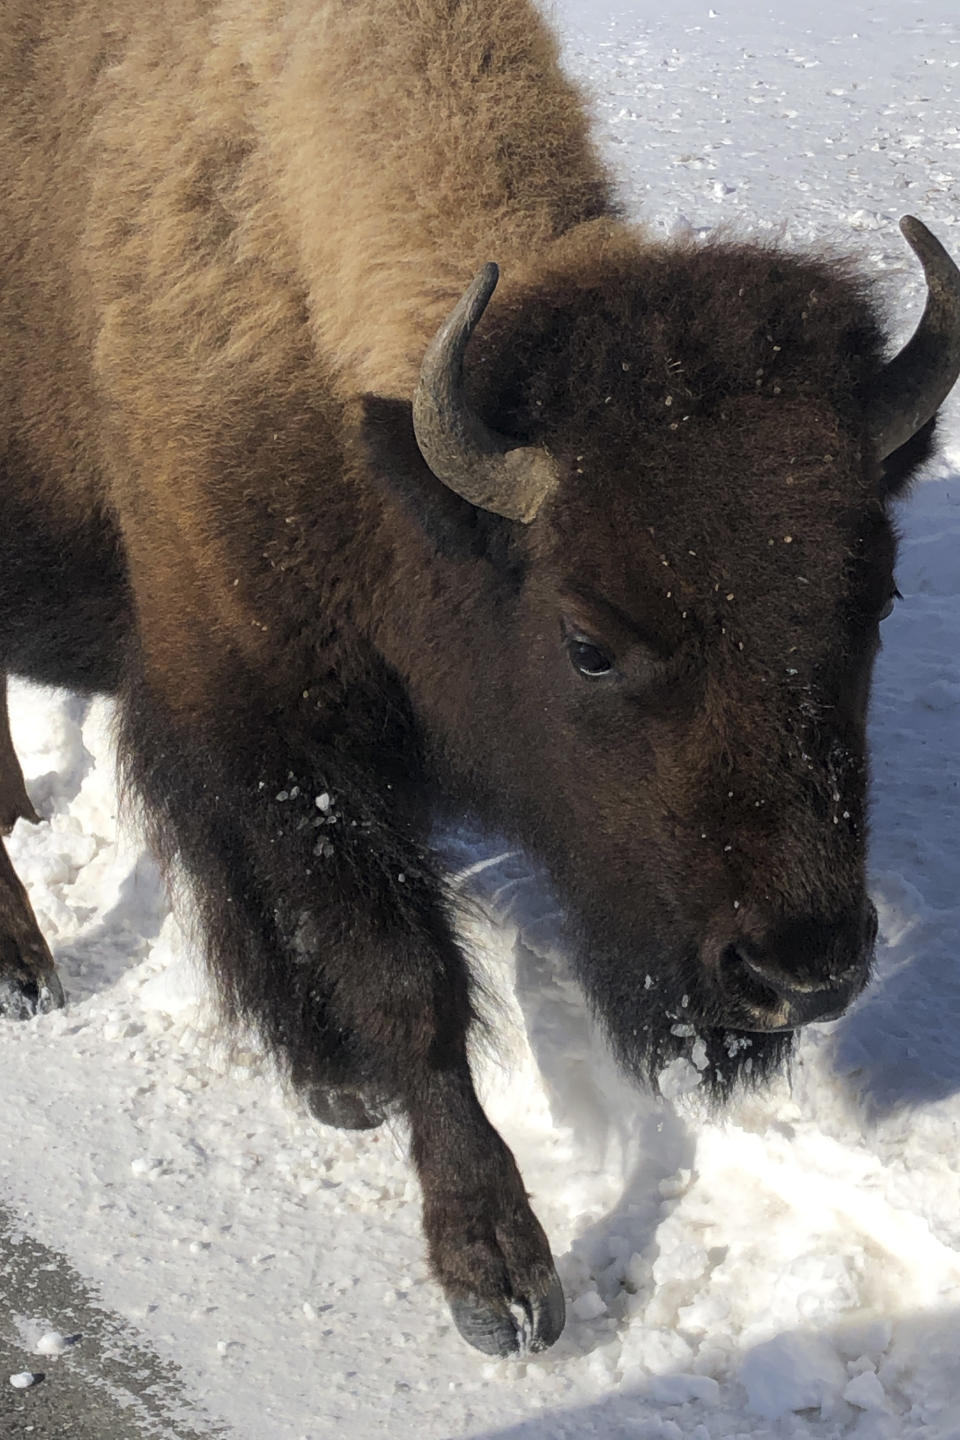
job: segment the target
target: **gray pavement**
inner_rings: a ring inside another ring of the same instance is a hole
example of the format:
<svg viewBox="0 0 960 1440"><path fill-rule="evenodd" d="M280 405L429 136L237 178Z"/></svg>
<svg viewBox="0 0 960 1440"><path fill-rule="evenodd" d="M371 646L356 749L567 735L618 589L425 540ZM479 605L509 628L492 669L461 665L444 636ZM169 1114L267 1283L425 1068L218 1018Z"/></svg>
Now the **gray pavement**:
<svg viewBox="0 0 960 1440"><path fill-rule="evenodd" d="M225 1433L198 1416L194 1405L185 1399L177 1372L148 1350L128 1323L101 1307L67 1260L31 1239L13 1213L0 1205L0 1440L210 1440ZM59 1358L38 1355L23 1347L22 1321L43 1320L73 1342ZM14 1389L9 1376L28 1371L44 1377L28 1389Z"/></svg>

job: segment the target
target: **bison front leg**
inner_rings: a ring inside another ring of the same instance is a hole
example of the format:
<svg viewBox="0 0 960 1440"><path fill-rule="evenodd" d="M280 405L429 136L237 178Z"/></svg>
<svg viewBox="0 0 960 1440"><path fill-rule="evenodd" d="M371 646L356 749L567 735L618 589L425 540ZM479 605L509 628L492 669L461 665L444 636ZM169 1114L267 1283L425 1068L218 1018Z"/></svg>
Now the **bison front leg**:
<svg viewBox="0 0 960 1440"><path fill-rule="evenodd" d="M206 938L208 959L229 1017L254 1025L315 1112L331 1122L364 1128L389 1105L409 1117L430 1261L462 1335L481 1351L501 1355L546 1348L559 1337L565 1306L546 1237L531 1208L513 1156L484 1114L474 1090L467 1060L467 1037L472 1018L469 975L424 838L427 826L403 728L401 702L373 724L368 715L382 691L365 699L366 713L325 716L322 734L313 707L265 721L263 707L246 713L237 705L204 723L178 723L145 689L126 706L123 745L128 771L148 804L163 852L178 852L192 881Z"/></svg>
<svg viewBox="0 0 960 1440"><path fill-rule="evenodd" d="M466 966L421 853L397 857L395 827L391 847L397 870L392 875L379 869L383 851L358 864L370 835L343 864L336 887L325 908L327 919L344 904L349 947L340 958L328 947L321 964L334 986L337 1025L352 1038L357 1089L335 1088L339 1117L346 1093L353 1099L344 1122L360 1129L380 1112L376 1102L387 1098L404 1111L410 1123L413 1159L422 1187L424 1228L432 1269L445 1294L459 1332L473 1347L501 1357L549 1347L559 1337L564 1325L564 1300L546 1236L533 1212L512 1153L486 1117L475 1092L465 1051L471 1014Z"/></svg>
<svg viewBox="0 0 960 1440"><path fill-rule="evenodd" d="M475 1092L465 1049L471 1013L466 965L420 855L407 854L399 885L381 874L379 901L377 871L368 865L350 905L348 889L360 879L355 855L340 872L335 908L347 902L350 949L340 965L329 948L324 956L324 970L335 975L335 1011L339 1024L352 1038L357 1086L336 1085L324 1093L334 1099L333 1123L362 1129L378 1120L384 1099L400 1107L410 1122L413 1159L422 1188L424 1228L432 1270L444 1291L459 1332L473 1347L501 1357L546 1349L561 1335L565 1316L564 1299L546 1235L533 1212L512 1153L486 1117Z"/></svg>
<svg viewBox="0 0 960 1440"><path fill-rule="evenodd" d="M409 1108L415 1161L423 1188L425 1230L433 1269L444 1290L458 1331L471 1345L488 1354L503 1356L546 1349L557 1340L564 1327L565 1303L546 1236L530 1206L514 1156L482 1112L465 1063L453 1070L424 1076L422 1088Z"/></svg>
<svg viewBox="0 0 960 1440"><path fill-rule="evenodd" d="M531 1207L515 1158L483 1111L475 1091L467 1058L467 1037L472 1015L466 962L452 932L428 858L412 846L393 875L380 871L380 900L372 900L378 885L377 870L367 864L352 909L353 965L336 973L337 1015L357 1039L358 1073L377 1076L371 1093L392 1096L409 1118L414 1162L422 1188L424 1229L433 1272L443 1289L459 1332L470 1344L490 1355L504 1356L549 1348L563 1331L565 1303L546 1236ZM347 874L357 879L357 857L349 860ZM345 898L342 871L338 898ZM400 824L391 827L394 845Z"/></svg>
<svg viewBox="0 0 960 1440"><path fill-rule="evenodd" d="M361 1129L378 1122L384 1103L399 1107L409 1119L414 1160L422 1188L424 1229L432 1271L442 1287L461 1336L478 1349L498 1357L546 1349L555 1342L564 1326L564 1300L546 1235L533 1212L512 1153L486 1117L475 1092L465 1051L472 1014L466 963L452 933L441 898L441 889L422 850L398 840L404 828L399 816L388 826L332 829L331 853L324 855L316 953L297 962L286 998L302 994L304 965L314 967L314 1005L293 1007L302 1027L298 1036L288 1027L284 1037L295 1075L304 1075L314 1113L337 1124ZM321 1077L332 1059L335 1080L325 1087ZM284 1001L279 998L276 1024L283 1025ZM344 798L344 817L349 824L349 801Z"/></svg>

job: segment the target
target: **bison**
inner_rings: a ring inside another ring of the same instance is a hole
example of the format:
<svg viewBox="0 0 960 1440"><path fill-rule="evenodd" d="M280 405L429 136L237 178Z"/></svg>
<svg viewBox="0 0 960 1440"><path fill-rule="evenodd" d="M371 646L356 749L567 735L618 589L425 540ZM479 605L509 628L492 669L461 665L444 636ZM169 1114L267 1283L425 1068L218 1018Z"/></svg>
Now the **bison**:
<svg viewBox="0 0 960 1440"><path fill-rule="evenodd" d="M960 276L939 243L913 218L902 227L927 276L928 302L915 337L892 359L870 289L843 260L735 241L661 245L625 222L549 30L526 0L7 0L0 40L0 667L36 680L117 695L123 769L161 857L187 876L226 1019L252 1023L319 1118L336 1126L373 1127L389 1109L408 1120L431 1264L466 1340L495 1355L550 1346L563 1328L563 1292L514 1160L477 1101L466 1050L476 1005L449 889L430 842L438 822L465 815L514 838L544 865L563 900L580 979L624 1067L642 1079L679 1055L694 1055L716 1095L781 1063L799 1025L839 1014L866 983L877 924L865 887L866 707L879 626L895 595L890 505L930 449L934 415L960 371ZM21 884L4 854L0 895L0 1004L14 1018L62 1004L63 993ZM34 819L0 708L0 820Z"/></svg>

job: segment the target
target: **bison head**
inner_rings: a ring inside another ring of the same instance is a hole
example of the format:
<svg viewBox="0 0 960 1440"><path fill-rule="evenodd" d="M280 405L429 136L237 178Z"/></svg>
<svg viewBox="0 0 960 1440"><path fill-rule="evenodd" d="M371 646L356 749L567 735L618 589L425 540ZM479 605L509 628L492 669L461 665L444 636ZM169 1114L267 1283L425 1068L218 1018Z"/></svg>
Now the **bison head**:
<svg viewBox="0 0 960 1440"><path fill-rule="evenodd" d="M481 321L497 280L495 266L481 272L429 349L413 409L414 433L436 490L420 500L449 570L442 601L450 616L433 619L431 678L415 662L411 692L447 764L451 789L519 838L547 863L577 930L580 976L626 1065L651 1074L674 1055L690 1053L717 1089L780 1058L795 1027L839 1014L867 982L877 923L865 886L868 693L881 622L893 607L895 538L887 506L929 447L930 422L960 370L960 274L919 221L903 227L926 272L929 300L918 332L900 356L884 365L875 310L842 263L804 260L767 248L730 245L654 249L608 233L506 293Z"/></svg>

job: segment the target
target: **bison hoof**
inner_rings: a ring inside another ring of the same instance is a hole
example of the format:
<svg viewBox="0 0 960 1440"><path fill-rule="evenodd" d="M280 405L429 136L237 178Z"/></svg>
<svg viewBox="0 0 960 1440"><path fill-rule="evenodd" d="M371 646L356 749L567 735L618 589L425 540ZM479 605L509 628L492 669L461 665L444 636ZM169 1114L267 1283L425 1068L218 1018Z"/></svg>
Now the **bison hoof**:
<svg viewBox="0 0 960 1440"><path fill-rule="evenodd" d="M558 1277L554 1272L544 1293L535 1297L524 1296L504 1306L487 1304L475 1296L450 1300L451 1315L461 1335L470 1345L486 1354L501 1357L520 1356L545 1350L555 1343L563 1331L565 1320L565 1300Z"/></svg>
<svg viewBox="0 0 960 1440"><path fill-rule="evenodd" d="M332 1086L325 1088L317 1087L310 1091L307 1098L308 1107L315 1118L322 1123L337 1128L353 1130L367 1130L376 1128L384 1122L384 1113L376 1103L366 1100L360 1092L350 1087Z"/></svg>
<svg viewBox="0 0 960 1440"><path fill-rule="evenodd" d="M5 836L11 833L18 819L23 819L32 824L40 824L42 820L25 794L20 798L10 800L6 795L0 795L0 835Z"/></svg>
<svg viewBox="0 0 960 1440"><path fill-rule="evenodd" d="M22 979L7 977L0 979L0 1017L16 1020L25 1020L65 1007L65 996L61 983L56 973L51 971L38 978Z"/></svg>

